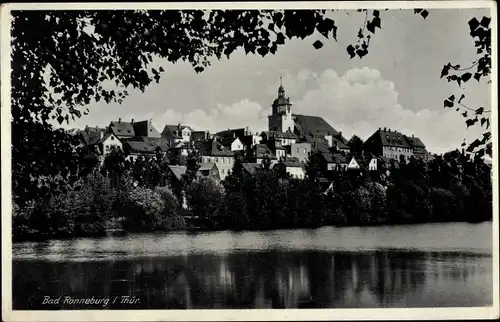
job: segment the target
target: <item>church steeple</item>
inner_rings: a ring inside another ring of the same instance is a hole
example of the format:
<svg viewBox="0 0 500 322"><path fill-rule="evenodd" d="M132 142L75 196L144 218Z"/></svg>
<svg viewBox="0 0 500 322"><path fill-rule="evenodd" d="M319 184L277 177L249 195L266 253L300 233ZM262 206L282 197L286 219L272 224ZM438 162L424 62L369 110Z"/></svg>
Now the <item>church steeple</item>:
<svg viewBox="0 0 500 322"><path fill-rule="evenodd" d="M282 75L280 75L280 86L278 90L278 97L285 97L285 90L282 83L282 79L283 79Z"/></svg>

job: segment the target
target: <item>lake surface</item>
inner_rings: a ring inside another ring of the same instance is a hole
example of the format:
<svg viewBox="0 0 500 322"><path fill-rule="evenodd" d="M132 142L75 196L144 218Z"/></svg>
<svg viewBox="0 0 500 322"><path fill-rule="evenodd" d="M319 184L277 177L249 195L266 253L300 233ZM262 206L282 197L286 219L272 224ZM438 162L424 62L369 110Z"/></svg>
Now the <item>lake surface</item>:
<svg viewBox="0 0 500 322"><path fill-rule="evenodd" d="M308 230L282 230L262 232L231 232L148 234L137 234L118 237L84 238L66 241L30 242L13 244L13 309L167 309L310 308L358 308L491 306L493 301L492 222L478 224L461 223L361 228L357 227L341 228L326 227ZM78 303L89 298L89 303Z"/></svg>

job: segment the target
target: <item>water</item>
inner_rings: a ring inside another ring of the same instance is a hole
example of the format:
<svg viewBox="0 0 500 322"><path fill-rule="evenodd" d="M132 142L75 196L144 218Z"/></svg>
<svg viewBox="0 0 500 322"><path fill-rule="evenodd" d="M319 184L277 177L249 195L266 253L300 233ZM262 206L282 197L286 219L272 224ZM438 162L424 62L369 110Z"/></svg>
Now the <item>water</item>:
<svg viewBox="0 0 500 322"><path fill-rule="evenodd" d="M306 230L282 230L266 232L235 232L140 234L118 237L18 243L13 245L13 309L172 309L300 308L455 307L492 305L492 223L473 224L453 223L390 227L350 228L325 228ZM79 303L75 300L93 298L101 303Z"/></svg>

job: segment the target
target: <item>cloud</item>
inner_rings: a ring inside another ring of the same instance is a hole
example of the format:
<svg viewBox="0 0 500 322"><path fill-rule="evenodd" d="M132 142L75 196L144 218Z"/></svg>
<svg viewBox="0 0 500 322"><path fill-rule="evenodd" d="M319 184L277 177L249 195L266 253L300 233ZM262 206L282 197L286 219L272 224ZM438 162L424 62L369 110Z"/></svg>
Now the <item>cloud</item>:
<svg viewBox="0 0 500 322"><path fill-rule="evenodd" d="M266 130L268 125L267 116L268 111L259 104L248 100L247 98L230 105L224 105L220 104L216 107L206 111L199 109L185 113L171 109L169 109L162 115L154 119L153 122L158 128L163 129L164 124L175 124L179 123L191 125L196 130L208 130L211 132L215 132L231 128L249 127L249 131L258 132Z"/></svg>
<svg viewBox="0 0 500 322"><path fill-rule="evenodd" d="M302 71L297 74L298 83L308 84L308 80L314 80L314 86L310 88L300 97L292 97L293 109L294 113L322 116L335 128L349 137L355 134L366 140L378 127L385 127L403 132L408 135L414 135L420 137L431 152L440 153L459 147L464 138L475 138L480 133L480 129L466 129L464 118L457 112L453 110L443 110L442 106L427 106L418 111L406 110L398 101L398 93L393 82L383 79L381 74L378 70L365 67L347 70L343 76L330 69L325 71L316 77L309 71ZM296 81L293 86L298 86Z"/></svg>

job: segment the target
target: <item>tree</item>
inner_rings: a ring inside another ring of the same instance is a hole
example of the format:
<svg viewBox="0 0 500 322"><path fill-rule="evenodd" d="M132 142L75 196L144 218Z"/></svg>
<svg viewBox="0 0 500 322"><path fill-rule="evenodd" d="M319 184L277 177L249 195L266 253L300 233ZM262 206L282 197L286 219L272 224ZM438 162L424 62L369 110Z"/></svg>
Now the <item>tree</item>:
<svg viewBox="0 0 500 322"><path fill-rule="evenodd" d="M352 153L362 153L363 151L363 147L364 143L362 139L355 135L354 134L350 140L349 139L348 145Z"/></svg>
<svg viewBox="0 0 500 322"><path fill-rule="evenodd" d="M13 186L15 195L20 197L33 195L37 185L30 179L76 169L71 167L73 148L63 131L54 129L49 123L50 119L68 123L76 117L81 117L83 107L93 101L120 102L128 95L127 89L131 87L143 90L154 81L158 82L164 69L150 68L150 64L156 56L173 62L188 61L197 72L201 72L210 65L210 58L230 57L236 49L243 48L245 52L264 56L275 53L289 39L296 38L305 39L317 31L328 40L337 38L337 24L329 18L327 10L184 10L112 10L32 11L12 11L12 70L11 79ZM491 63L490 18L484 17L480 22L474 18L469 22L472 36L477 38L478 55L483 55L477 62L477 80L489 75ZM359 9L361 13L366 15L363 26L358 30L358 43L345 48L351 58L367 56L369 47L377 28L381 29L382 13L378 10ZM479 117L485 110L475 109L476 117L468 122L490 125L488 119ZM415 12L425 19L430 12L417 8ZM311 44L318 50L324 45L318 40ZM459 77L464 81L471 76L466 74ZM45 72L49 72L49 82L44 79ZM118 89L109 89L108 84L114 84ZM460 67L450 66L453 70L458 71Z"/></svg>

